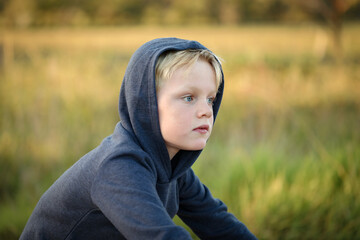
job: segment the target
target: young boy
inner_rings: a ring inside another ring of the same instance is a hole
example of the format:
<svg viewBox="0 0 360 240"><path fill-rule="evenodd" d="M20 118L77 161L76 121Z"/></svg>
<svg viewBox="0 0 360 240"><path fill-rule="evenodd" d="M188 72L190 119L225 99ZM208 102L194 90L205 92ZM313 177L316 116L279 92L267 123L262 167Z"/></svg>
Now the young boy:
<svg viewBox="0 0 360 240"><path fill-rule="evenodd" d="M224 87L223 76L220 63L215 55L198 42L172 38L154 39L145 44L136 51L129 62L120 91L119 110L121 120L116 126L113 134L105 139L98 147L84 156L62 175L45 193L40 200L19 239L191 239L190 234L183 228L174 224L172 219L176 214L202 239L257 239L248 229L231 214L227 212L227 207L219 200L213 198L208 190L195 175L191 167L205 146L211 132L216 115L219 109Z"/></svg>

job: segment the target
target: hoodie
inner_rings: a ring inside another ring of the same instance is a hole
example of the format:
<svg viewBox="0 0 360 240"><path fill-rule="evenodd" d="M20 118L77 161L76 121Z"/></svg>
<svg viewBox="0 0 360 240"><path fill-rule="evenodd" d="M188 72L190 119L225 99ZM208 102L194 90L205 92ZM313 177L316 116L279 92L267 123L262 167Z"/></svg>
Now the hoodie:
<svg viewBox="0 0 360 240"><path fill-rule="evenodd" d="M171 161L160 130L155 83L155 66L159 55L168 50L207 49L198 42L174 38L160 38L146 43L134 53L127 67L120 91L119 106L120 122L116 125L113 134L104 139L99 146L84 156L65 172L42 196L29 219L24 229L20 239L152 239L191 239L190 235L183 227L175 225L172 219L176 214L202 239L256 239L246 226L229 213L224 203L213 197L207 187L202 184L191 168L201 151L179 151ZM224 87L224 81L222 81L213 106L214 122L219 109Z"/></svg>

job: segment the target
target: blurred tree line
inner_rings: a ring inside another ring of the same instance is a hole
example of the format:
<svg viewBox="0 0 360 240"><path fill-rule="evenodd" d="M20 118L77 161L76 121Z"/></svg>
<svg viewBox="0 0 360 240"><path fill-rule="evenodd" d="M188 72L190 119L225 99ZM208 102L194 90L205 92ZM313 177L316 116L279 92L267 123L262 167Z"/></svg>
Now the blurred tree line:
<svg viewBox="0 0 360 240"><path fill-rule="evenodd" d="M12 28L17 27L72 26L92 26L142 24L173 25L212 24L233 24L267 22L298 22L311 20L338 25L344 20L360 20L360 0L221 0L158 0L154 1L148 0L63 0L0 0L0 26Z"/></svg>
<svg viewBox="0 0 360 240"><path fill-rule="evenodd" d="M100 1L96 0L0 0L0 28L14 28L68 26L104 26L137 25L143 24L152 25L235 25L246 23L295 23L307 21L315 21L327 27L332 34L333 50L334 55L338 62L342 62L342 25L344 21L360 21L360 0L220 0L104 0Z"/></svg>

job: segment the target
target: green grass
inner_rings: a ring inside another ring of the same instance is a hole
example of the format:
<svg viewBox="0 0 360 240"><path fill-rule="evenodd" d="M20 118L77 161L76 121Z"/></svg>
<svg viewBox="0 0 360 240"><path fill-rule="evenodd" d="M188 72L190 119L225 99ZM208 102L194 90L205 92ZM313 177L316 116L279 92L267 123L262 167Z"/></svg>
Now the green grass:
<svg viewBox="0 0 360 240"><path fill-rule="evenodd" d="M125 68L132 52L144 42L152 38L163 36L175 36L196 39L208 46L225 59L226 90L222 106L212 135L203 153L194 166L194 170L211 190L214 196L223 200L232 212L252 230L260 239L356 239L360 238L360 108L360 49L356 43L360 41L359 25L345 26L344 37L344 63L338 66L331 58L331 49L329 43L324 54L313 46L317 36L323 37L323 31L314 26L270 26L209 28L136 28L71 30L65 29L3 32L0 74L0 239L17 239L40 196L60 174L84 154L100 143L103 138L111 133L118 119L117 110L118 93Z"/></svg>
<svg viewBox="0 0 360 240"><path fill-rule="evenodd" d="M238 118L240 126L235 130L241 133L236 137L232 137L234 129L228 129L228 139L210 141L204 154L196 164L195 168L200 176L211 189L215 189L214 194L227 203L230 209L238 218L243 220L261 239L356 239L360 237L360 232L357 227L360 223L360 186L359 182L360 170L360 131L358 125L360 114L358 106L350 104L350 106L317 106L309 108L293 108L287 113L268 113L264 110L256 115L246 114Z"/></svg>

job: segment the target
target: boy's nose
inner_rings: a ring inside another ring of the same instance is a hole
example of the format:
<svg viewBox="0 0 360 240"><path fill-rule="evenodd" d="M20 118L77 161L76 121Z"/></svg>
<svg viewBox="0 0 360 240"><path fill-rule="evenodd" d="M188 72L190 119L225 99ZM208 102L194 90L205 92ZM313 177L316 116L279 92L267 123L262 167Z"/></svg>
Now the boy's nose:
<svg viewBox="0 0 360 240"><path fill-rule="evenodd" d="M197 114L199 118L206 117L208 118L212 116L213 113L212 104L209 104L207 100L203 101L202 100L200 104L199 102L198 111L197 109Z"/></svg>

